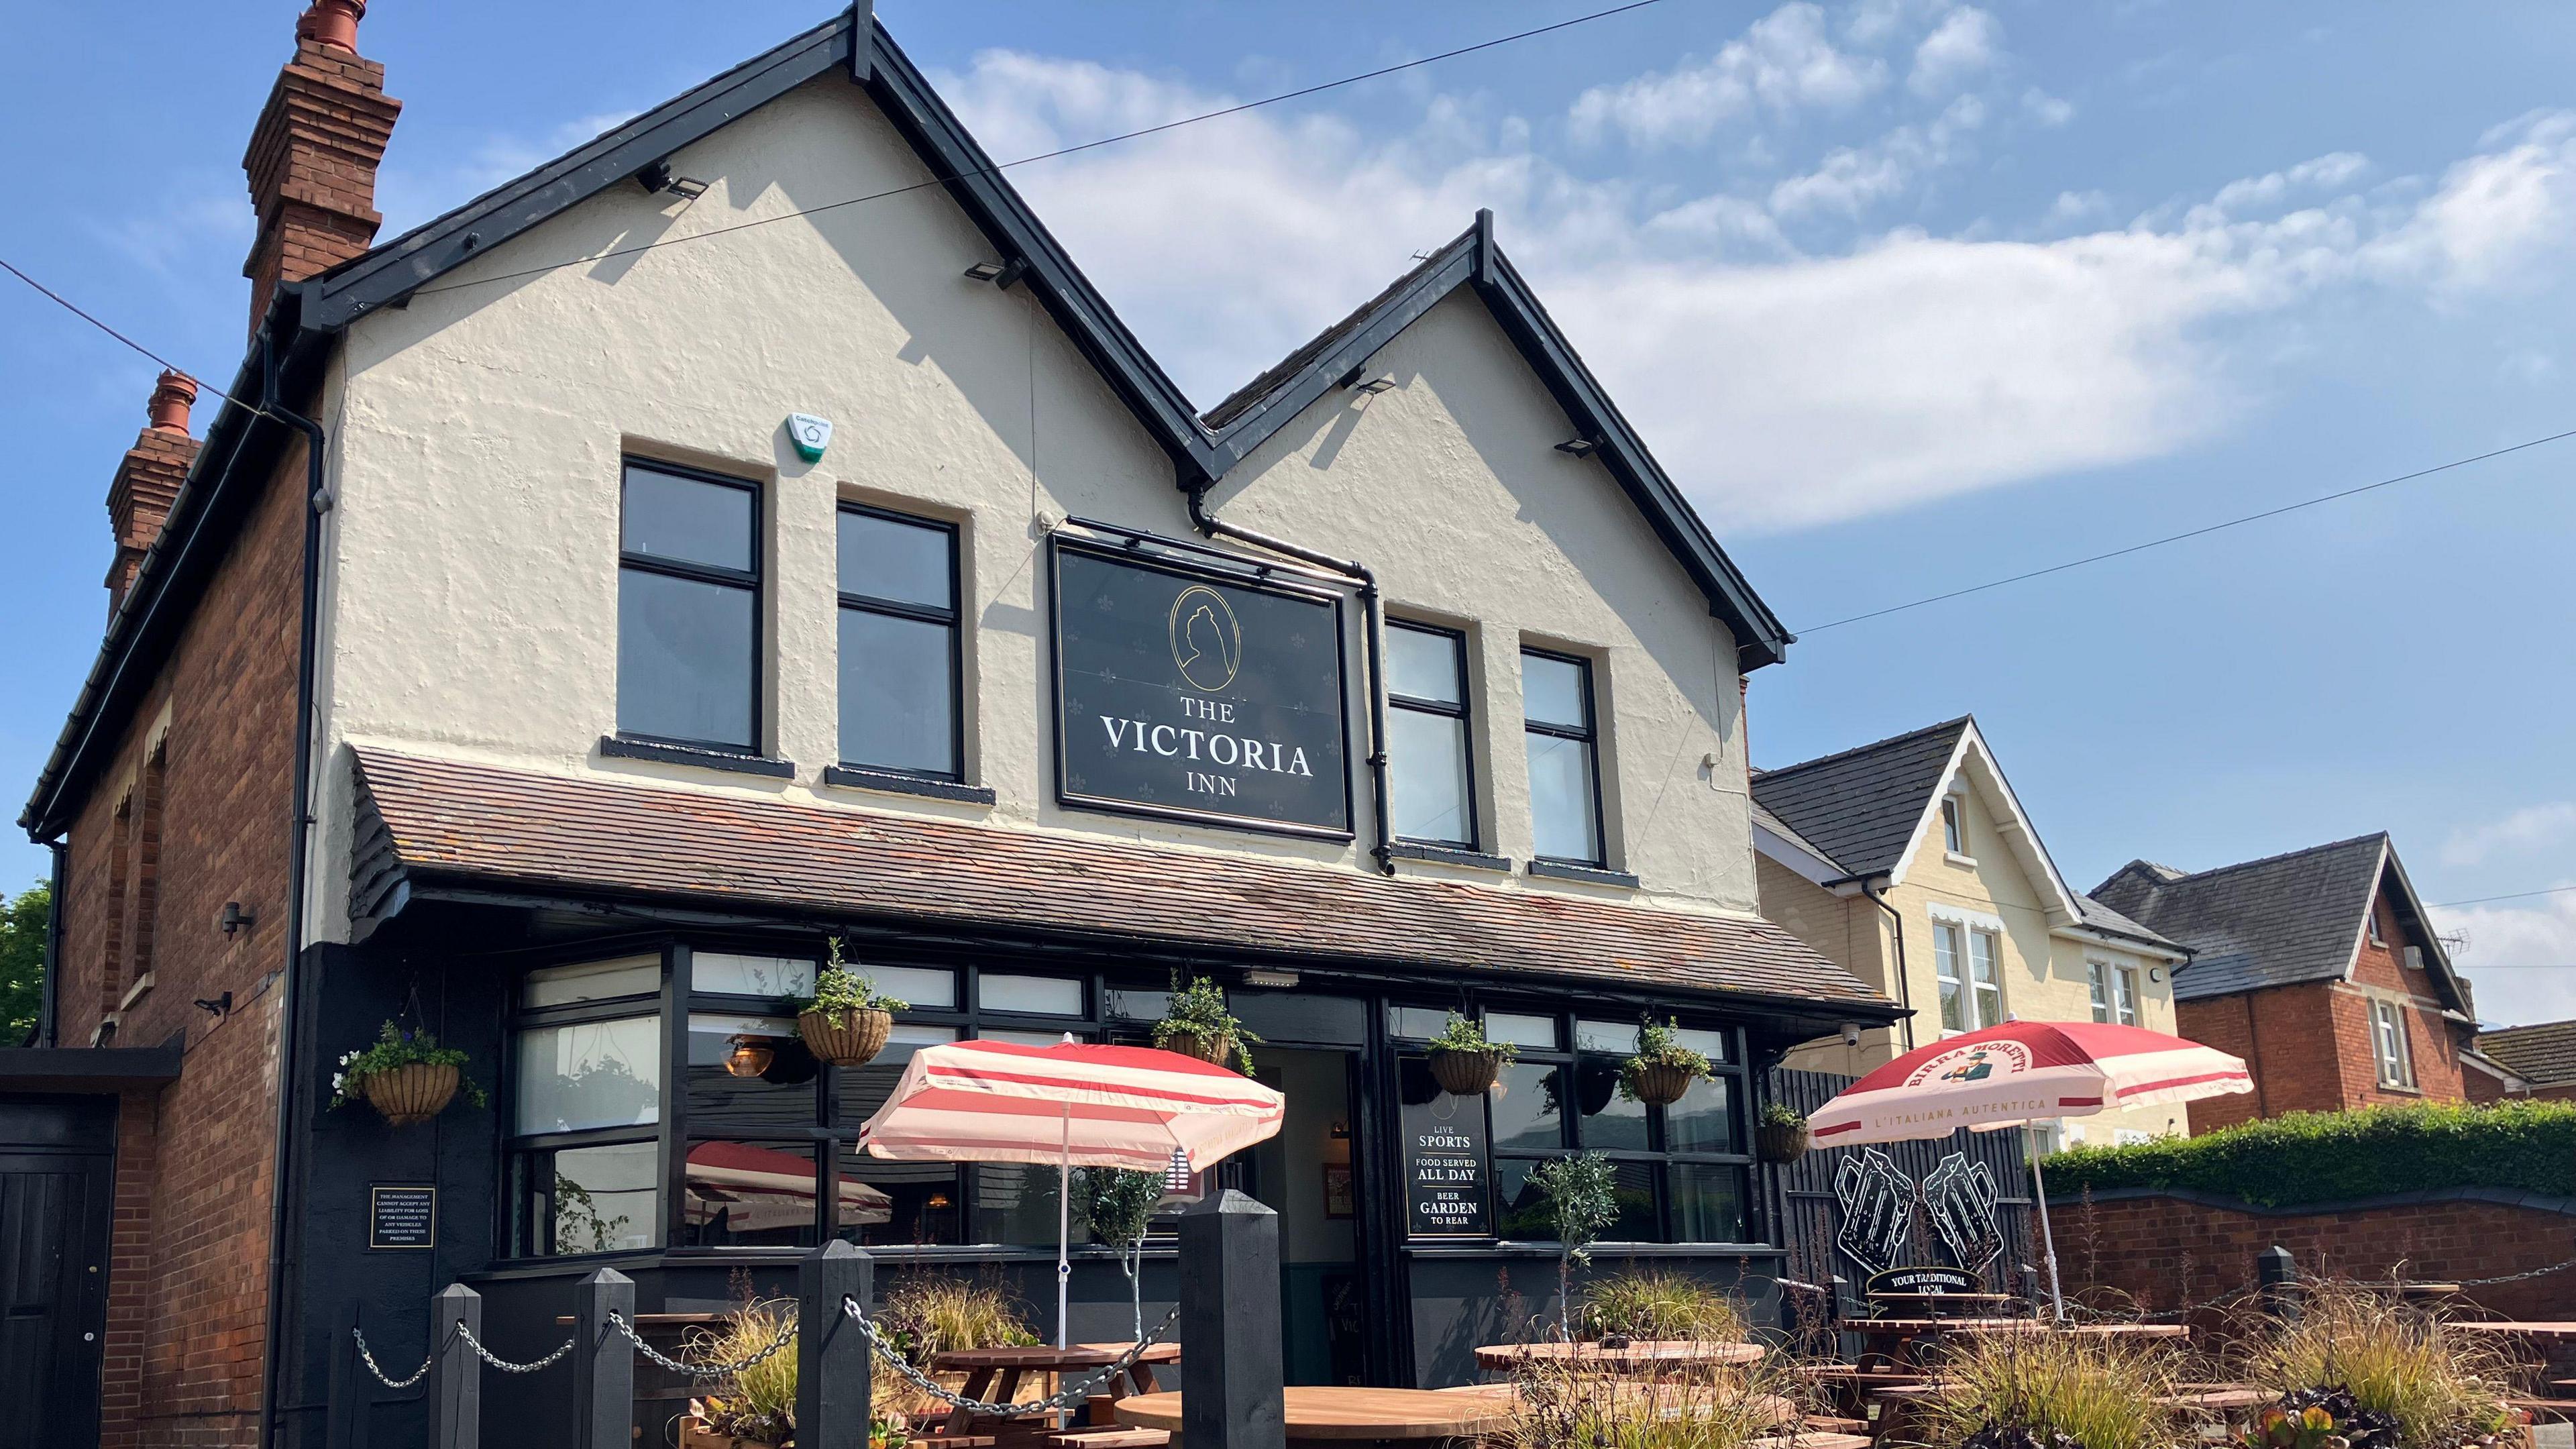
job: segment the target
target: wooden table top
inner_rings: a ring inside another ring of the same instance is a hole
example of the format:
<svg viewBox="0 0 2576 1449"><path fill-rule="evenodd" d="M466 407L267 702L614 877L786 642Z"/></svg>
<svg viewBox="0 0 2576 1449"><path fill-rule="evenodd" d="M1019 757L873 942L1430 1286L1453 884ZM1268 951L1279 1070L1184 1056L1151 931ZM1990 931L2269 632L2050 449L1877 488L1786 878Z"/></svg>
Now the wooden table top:
<svg viewBox="0 0 2576 1449"><path fill-rule="evenodd" d="M1869 1449L1873 1442L1868 1436L1826 1431L1807 1431L1795 1435L1758 1438L1746 1441L1745 1449Z"/></svg>
<svg viewBox="0 0 2576 1449"><path fill-rule="evenodd" d="M966 1371L989 1369L1052 1370L1098 1368L1116 1361L1130 1350L1133 1344L1077 1344L1061 1349L1050 1346L1019 1346L950 1351L933 1356L933 1370ZM1159 1342L1144 1348L1136 1361L1151 1364L1177 1362L1182 1354L1179 1343Z"/></svg>
<svg viewBox="0 0 2576 1449"><path fill-rule="evenodd" d="M2550 1338L2576 1338L2576 1321L2518 1321L2457 1319L2449 1322L2448 1327L2479 1332Z"/></svg>
<svg viewBox="0 0 2576 1449"><path fill-rule="evenodd" d="M1847 1320L1843 1326L1854 1332L1895 1334L1906 1333L1956 1332L1984 1327L2012 1330L2039 1322L2033 1319L1994 1317L1949 1318L1928 1317L1923 1318L1875 1317Z"/></svg>
<svg viewBox="0 0 2576 1449"><path fill-rule="evenodd" d="M1290 1386L1284 1390L1286 1437L1291 1440L1363 1440L1447 1438L1479 1435L1502 1427L1510 1419L1513 1401L1508 1394L1320 1386ZM1119 1399L1112 1411L1122 1425L1179 1432L1182 1428L1182 1393L1162 1392Z"/></svg>
<svg viewBox="0 0 2576 1449"><path fill-rule="evenodd" d="M2159 1398L2160 1403L2182 1408L2227 1409L2249 1408L2275 1400L2278 1395L2250 1387L2225 1387L2208 1389L2189 1390Z"/></svg>
<svg viewBox="0 0 2576 1449"><path fill-rule="evenodd" d="M2013 1302L2012 1295L1998 1292L1881 1292L1866 1295L1869 1302L1906 1306L1914 1306L1943 1303L1966 1303L1999 1304Z"/></svg>
<svg viewBox="0 0 2576 1449"><path fill-rule="evenodd" d="M2025 1333L2062 1333L2087 1336L2159 1339L2189 1338L2191 1329L2183 1324L2109 1323L2059 1324L2046 1320L2012 1319L2008 1320L1981 1320L1959 1327L1962 1332L1982 1334Z"/></svg>
<svg viewBox="0 0 2576 1449"><path fill-rule="evenodd" d="M1477 1347L1474 1352L1480 1368L1507 1369L1540 1362L1615 1371L1643 1369L1661 1365L1720 1365L1750 1363L1763 1357L1766 1350L1760 1344L1706 1340L1635 1340L1620 1348L1606 1348L1598 1342L1547 1342Z"/></svg>

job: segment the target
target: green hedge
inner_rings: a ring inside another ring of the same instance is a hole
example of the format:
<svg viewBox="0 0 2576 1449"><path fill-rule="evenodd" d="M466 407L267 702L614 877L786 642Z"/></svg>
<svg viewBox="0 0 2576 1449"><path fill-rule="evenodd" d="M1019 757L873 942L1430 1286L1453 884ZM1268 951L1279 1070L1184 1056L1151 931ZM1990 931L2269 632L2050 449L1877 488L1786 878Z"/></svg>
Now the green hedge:
<svg viewBox="0 0 2576 1449"><path fill-rule="evenodd" d="M2045 1160L2049 1196L2055 1200L2112 1188L2179 1188L2276 1207L2364 1198L2407 1191L2477 1186L2576 1197L2576 1103L2537 1102L2481 1107L2450 1103L2379 1107L2329 1114L2298 1113L2187 1138L2169 1137L2121 1147L2080 1146Z"/></svg>

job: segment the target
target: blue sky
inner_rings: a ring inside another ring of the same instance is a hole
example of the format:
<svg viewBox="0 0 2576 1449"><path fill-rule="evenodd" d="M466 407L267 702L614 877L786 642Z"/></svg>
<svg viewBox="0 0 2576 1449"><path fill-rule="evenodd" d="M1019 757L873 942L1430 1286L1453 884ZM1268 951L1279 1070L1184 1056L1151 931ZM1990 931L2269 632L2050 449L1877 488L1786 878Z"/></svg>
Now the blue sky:
<svg viewBox="0 0 2576 1449"><path fill-rule="evenodd" d="M1492 206L1505 244L1776 611L1795 629L2575 427L2576 11L2534 2L2447 8L1912 0L1773 6L1668 0L1644 10L1289 105L1021 169L1013 175L1151 348L1204 406ZM2066 874L2086 886L2134 855L2197 869L2384 827L2435 902L2576 884L2576 679L2567 668L2575 440L2180 545L1883 619L1813 632L1752 688L1755 760L1778 765L1973 710ZM0 252L206 378L229 378L242 349L250 220L238 160L299 6L1 0L0 133L17 142ZM884 3L887 22L999 157L1026 155L1580 14L1580 4L1309 5L1126 4ZM822 3L378 0L361 37L406 106L379 188L390 235L829 15ZM0 291L1 611L12 641L0 702L0 781L30 782L97 645L109 544L100 500L155 370L8 281ZM2490 1020L2576 1016L2576 892L2447 912ZM44 861L13 835L0 845L0 884L34 877Z"/></svg>

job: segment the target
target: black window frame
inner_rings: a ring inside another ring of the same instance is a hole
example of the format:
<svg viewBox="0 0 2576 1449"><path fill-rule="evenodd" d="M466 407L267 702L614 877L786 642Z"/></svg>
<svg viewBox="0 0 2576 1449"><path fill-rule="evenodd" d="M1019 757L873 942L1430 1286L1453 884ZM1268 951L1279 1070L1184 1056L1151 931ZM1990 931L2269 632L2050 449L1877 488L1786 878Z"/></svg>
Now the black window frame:
<svg viewBox="0 0 2576 1449"><path fill-rule="evenodd" d="M740 743L655 734L627 729L623 714L623 680L619 684L617 739L757 758L764 753L768 722L765 701L768 686L766 597L762 571L767 534L766 491L760 481L631 455L620 458L617 562L622 592L624 574L630 570L744 590L751 596L749 739ZM625 546L626 490L629 472L638 470L749 493L752 519L749 557L752 567L744 571L663 556L631 553Z"/></svg>
<svg viewBox="0 0 2576 1449"><path fill-rule="evenodd" d="M1483 850L1472 694L1466 631L1414 620L1387 617L1384 622L1387 629L1402 629L1446 639L1453 646L1459 701L1455 704L1399 693L1390 686L1386 693L1388 707L1456 719L1460 723L1465 771L1465 840L1447 840L1395 834L1396 841L1440 848L1473 851Z"/></svg>
<svg viewBox="0 0 2576 1449"><path fill-rule="evenodd" d="M671 1247L670 1215L664 1203L668 1163L663 1163L656 1182L655 1241L650 1246L558 1253L532 1242L532 1237L552 1238L552 1227L533 1235L535 1205L522 1179L527 1163L540 1154L586 1147L668 1142L671 1129L674 1063L668 1017L673 981L672 951L662 943L651 942L620 949L606 942L533 961L512 984L498 1073L500 1090L496 1095L501 1172L497 1206L502 1218L499 1240L508 1259L547 1262L659 1253ZM642 1018L657 1023L663 1060L656 1119L650 1123L543 1132L518 1132L520 1037L527 1030ZM657 958L656 984L648 991L539 1007L524 1005L528 976L537 970L646 956ZM551 1225L555 1215L549 1209L542 1220ZM551 1202L551 1186L543 1194Z"/></svg>
<svg viewBox="0 0 2576 1449"><path fill-rule="evenodd" d="M1533 720L1528 710L1524 667L1523 726L1526 750L1526 736L1533 733L1580 742L1587 750L1595 853L1590 859L1545 854L1538 849L1534 801L1533 806L1532 859L1540 861L1593 869L1608 869L1611 853L1603 802L1604 790L1597 700L1593 676L1594 662L1587 657L1524 645L1520 652L1523 659L1537 658L1577 667L1584 720L1580 728Z"/></svg>
<svg viewBox="0 0 2576 1449"><path fill-rule="evenodd" d="M957 783L965 782L963 650L962 608L963 604L961 530L953 521L905 513L844 499L837 504L835 519L836 640L840 613L851 610L943 626L947 630L950 697L950 770L933 772L845 758L840 751L839 712L847 710L849 702L841 696L836 666L835 753L843 767L911 778ZM936 530L946 535L948 553L948 601L945 609L841 589L838 522L842 513L856 514L899 524Z"/></svg>

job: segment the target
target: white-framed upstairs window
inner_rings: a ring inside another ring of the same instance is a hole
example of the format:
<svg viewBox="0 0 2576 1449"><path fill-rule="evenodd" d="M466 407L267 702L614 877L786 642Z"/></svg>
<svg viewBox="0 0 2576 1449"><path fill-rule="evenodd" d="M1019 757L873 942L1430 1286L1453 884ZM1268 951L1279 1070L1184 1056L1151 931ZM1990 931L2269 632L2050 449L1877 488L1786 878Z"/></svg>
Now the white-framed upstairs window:
<svg viewBox="0 0 2576 1449"><path fill-rule="evenodd" d="M2137 968L2098 961L2087 961L2088 984L2092 1021L2136 1026L2141 1024L2139 983Z"/></svg>
<svg viewBox="0 0 2576 1449"><path fill-rule="evenodd" d="M2111 988L2109 980L2111 967L2101 961L2087 961L2088 992L2091 1018L2096 1023L2112 1022Z"/></svg>
<svg viewBox="0 0 2576 1449"><path fill-rule="evenodd" d="M1946 1033L1970 1031L2001 1024L2005 1018L2000 966L2000 935L1996 931L1964 921L1936 920L1933 926L1933 943L1942 1031Z"/></svg>
<svg viewBox="0 0 2576 1449"><path fill-rule="evenodd" d="M2000 934L1992 931L1972 927L1968 932L1973 1007L1976 1015L1975 1028L1982 1028L2000 1025L2004 1021L2003 996L2000 969Z"/></svg>
<svg viewBox="0 0 2576 1449"><path fill-rule="evenodd" d="M1953 860L1963 864L1974 864L1967 848L1966 831L1963 800L1959 795L1951 794L1943 797L1940 803L1941 822L1945 853Z"/></svg>
<svg viewBox="0 0 2576 1449"><path fill-rule="evenodd" d="M2395 1001L2374 999L2370 1004L2372 1035L2379 1084L2384 1087L2412 1090L2416 1085L2403 1006Z"/></svg>

